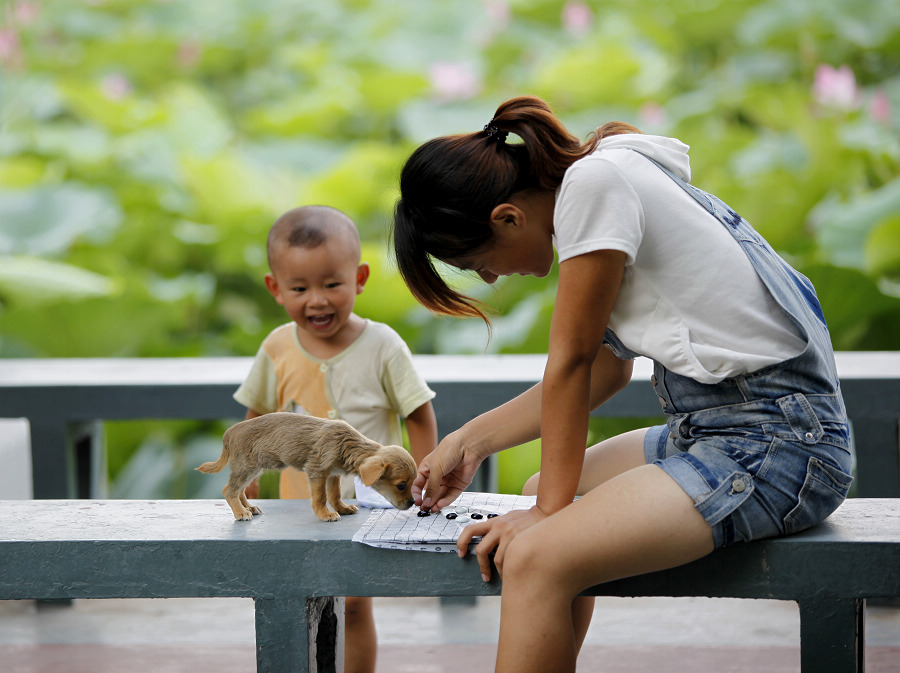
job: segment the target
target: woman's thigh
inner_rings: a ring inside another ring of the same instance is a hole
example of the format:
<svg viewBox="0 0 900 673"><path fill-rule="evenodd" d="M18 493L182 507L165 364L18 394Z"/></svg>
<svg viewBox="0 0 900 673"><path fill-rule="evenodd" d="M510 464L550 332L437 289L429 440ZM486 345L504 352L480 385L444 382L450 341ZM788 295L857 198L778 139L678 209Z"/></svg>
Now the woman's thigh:
<svg viewBox="0 0 900 673"><path fill-rule="evenodd" d="M581 475L576 494L583 495L599 485L622 473L645 464L644 439L648 428L644 428L617 435L586 449ZM523 495L536 495L540 476L539 472L528 480L523 489Z"/></svg>
<svg viewBox="0 0 900 673"><path fill-rule="evenodd" d="M517 537L510 546L505 565L511 571L509 579L504 571L504 581L542 584L546 582L571 596L595 584L681 565L706 555L714 549L713 531L696 509L692 500L676 482L657 466L645 464L604 481L575 502Z"/></svg>

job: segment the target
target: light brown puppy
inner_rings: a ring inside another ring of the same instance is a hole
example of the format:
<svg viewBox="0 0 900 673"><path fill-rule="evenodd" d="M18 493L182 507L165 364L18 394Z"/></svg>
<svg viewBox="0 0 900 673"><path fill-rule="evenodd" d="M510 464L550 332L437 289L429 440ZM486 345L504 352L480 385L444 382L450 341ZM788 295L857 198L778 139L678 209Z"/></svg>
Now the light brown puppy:
<svg viewBox="0 0 900 673"><path fill-rule="evenodd" d="M248 501L244 493L245 487L266 469L283 469L290 466L304 472L309 480L312 510L321 521L337 521L341 514L353 514L359 510L356 506L344 503L341 498L341 475L358 474L365 485L371 486L398 509L409 509L414 503L410 488L416 475L416 464L408 451L398 446L384 446L368 439L344 421L323 419L297 413L277 412L267 414L238 423L228 429L223 435L223 451L218 461L205 463L195 469L207 473L220 472L228 463L232 475L222 492L237 520L249 520L263 511Z"/></svg>

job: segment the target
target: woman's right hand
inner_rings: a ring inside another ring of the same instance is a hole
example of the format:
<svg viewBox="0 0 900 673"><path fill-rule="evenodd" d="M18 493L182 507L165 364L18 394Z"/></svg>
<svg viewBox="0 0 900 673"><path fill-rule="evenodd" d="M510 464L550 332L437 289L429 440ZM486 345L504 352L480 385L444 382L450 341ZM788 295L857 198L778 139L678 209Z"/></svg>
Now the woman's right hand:
<svg viewBox="0 0 900 673"><path fill-rule="evenodd" d="M435 450L423 459L418 467L418 473L412 485L412 491L416 506L430 511L437 512L457 499L473 479L484 458L465 446L462 440L460 430L444 438Z"/></svg>

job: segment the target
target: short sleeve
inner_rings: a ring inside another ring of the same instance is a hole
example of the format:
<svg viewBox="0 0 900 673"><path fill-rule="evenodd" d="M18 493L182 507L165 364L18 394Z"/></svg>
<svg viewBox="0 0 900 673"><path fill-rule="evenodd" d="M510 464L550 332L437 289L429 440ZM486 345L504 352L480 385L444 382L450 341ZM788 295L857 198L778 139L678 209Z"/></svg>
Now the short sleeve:
<svg viewBox="0 0 900 673"><path fill-rule="evenodd" d="M429 387L413 365L411 353L405 343L401 342L400 346L385 363L384 387L392 406L400 416L404 418L428 401L434 398L435 394Z"/></svg>
<svg viewBox="0 0 900 673"><path fill-rule="evenodd" d="M234 399L249 409L261 414L278 411L277 394L277 378L272 360L262 345L256 355L248 375L243 383L233 395Z"/></svg>
<svg viewBox="0 0 900 673"><path fill-rule="evenodd" d="M627 264L633 264L644 234L644 217L642 204L636 191L617 166L605 159L593 155L576 163L567 171L557 197L554 215L555 242L560 262L579 255L599 250L617 250L627 253Z"/></svg>

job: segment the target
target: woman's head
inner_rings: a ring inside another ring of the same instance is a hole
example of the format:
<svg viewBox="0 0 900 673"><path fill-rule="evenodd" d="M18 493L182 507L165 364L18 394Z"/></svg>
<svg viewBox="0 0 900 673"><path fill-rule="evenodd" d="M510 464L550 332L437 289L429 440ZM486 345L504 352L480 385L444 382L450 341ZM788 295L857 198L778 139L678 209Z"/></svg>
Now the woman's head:
<svg viewBox="0 0 900 673"><path fill-rule="evenodd" d="M405 282L419 301L432 311L453 316L485 316L474 301L449 287L435 269L433 259L451 263L490 246L494 238L490 215L496 206L508 202L513 195L532 192L554 192L571 163L592 152L599 138L596 134L584 144L566 130L544 101L533 97L518 97L503 103L483 130L475 133L441 137L427 142L415 150L404 166L400 180L400 197L396 205L393 238L398 267ZM511 133L521 139L521 143L507 143L506 136Z"/></svg>

